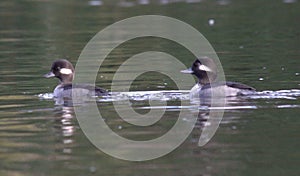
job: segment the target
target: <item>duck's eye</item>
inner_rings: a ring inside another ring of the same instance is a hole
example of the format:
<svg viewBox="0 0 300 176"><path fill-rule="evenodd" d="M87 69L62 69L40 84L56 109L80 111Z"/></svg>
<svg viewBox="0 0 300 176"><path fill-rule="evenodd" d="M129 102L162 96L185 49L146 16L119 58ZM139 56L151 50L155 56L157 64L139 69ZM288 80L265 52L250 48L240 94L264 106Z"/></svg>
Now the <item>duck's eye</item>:
<svg viewBox="0 0 300 176"><path fill-rule="evenodd" d="M54 71L58 71L62 68L58 67L55 67L51 69Z"/></svg>

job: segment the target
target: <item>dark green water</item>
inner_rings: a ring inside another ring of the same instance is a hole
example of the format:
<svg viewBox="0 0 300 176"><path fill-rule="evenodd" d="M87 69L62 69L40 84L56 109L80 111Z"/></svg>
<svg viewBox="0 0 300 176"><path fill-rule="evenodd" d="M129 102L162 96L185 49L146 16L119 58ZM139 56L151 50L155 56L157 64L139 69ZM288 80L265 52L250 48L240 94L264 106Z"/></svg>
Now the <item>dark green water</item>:
<svg viewBox="0 0 300 176"><path fill-rule="evenodd" d="M92 145L84 135L76 119L72 108L56 106L53 100L39 99L38 94L51 93L57 83L56 79L46 79L41 76L48 71L53 60L60 58L68 58L74 65L86 43L98 32L114 22L137 15L165 15L184 21L199 30L209 41L216 51L222 64L227 80L237 81L253 86L259 91L272 90L285 90L300 89L300 78L300 37L300 2L288 3L284 1L232 1L228 0L210 1L199 1L194 3L165 1L149 1L149 4L140 4L145 1L102 1L102 5L92 4L100 1L64 1L13 0L0 2L0 157L0 175L16 176L21 175L168 175L300 175L299 128L300 122L299 95L290 99L284 98L258 98L247 100L246 104L257 108L226 110L221 124L212 140L203 147L198 147L197 143L202 129L197 125L186 141L170 154L154 160L142 162L130 162L116 159L105 154ZM110 90L112 77L120 64L133 55L143 51L154 50L170 52L189 67L194 58L188 52L172 42L155 38L133 40L119 47L109 55L108 60L104 62L98 75L96 84ZM146 139L164 134L175 122L180 109L169 110L158 124L150 127L131 130L129 125L124 124L118 119L111 102L100 102L99 106L102 110L110 127L121 135L142 139ZM176 85L167 77L157 73L148 73L140 76L132 85L131 91L176 90ZM148 101L132 101L134 107L149 107ZM167 105L174 106L180 104L179 100L173 100ZM211 26L208 21L214 18L215 24ZM147 112L137 108L136 112L143 113ZM194 85L186 85L186 91Z"/></svg>

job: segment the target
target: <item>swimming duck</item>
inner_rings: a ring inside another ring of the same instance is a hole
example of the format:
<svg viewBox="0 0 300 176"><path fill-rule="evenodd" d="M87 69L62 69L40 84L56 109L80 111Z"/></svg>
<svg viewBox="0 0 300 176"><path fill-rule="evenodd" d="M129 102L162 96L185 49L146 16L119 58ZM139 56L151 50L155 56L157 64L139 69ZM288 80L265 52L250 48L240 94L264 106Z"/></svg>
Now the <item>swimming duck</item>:
<svg viewBox="0 0 300 176"><path fill-rule="evenodd" d="M51 67L50 72L44 75L45 78L55 77L58 78L60 83L57 85L53 92L54 97L57 98L72 98L72 91L76 90L76 95L83 96L100 96L107 95L107 91L105 89L85 84L72 84L73 78L74 78L75 70L73 66L68 60L64 59L59 59L55 61L54 61Z"/></svg>
<svg viewBox="0 0 300 176"><path fill-rule="evenodd" d="M204 57L195 60L192 65L191 68L184 70L180 71L183 73L186 73L195 75L198 79L198 81L195 86L191 89L190 93L190 97L193 98L199 97L200 98L205 97L218 96L218 94L227 97L238 96L254 94L255 93L255 89L254 88L244 84L236 82L227 82L221 81L223 82L218 82L216 81L217 75L217 67L212 58Z"/></svg>

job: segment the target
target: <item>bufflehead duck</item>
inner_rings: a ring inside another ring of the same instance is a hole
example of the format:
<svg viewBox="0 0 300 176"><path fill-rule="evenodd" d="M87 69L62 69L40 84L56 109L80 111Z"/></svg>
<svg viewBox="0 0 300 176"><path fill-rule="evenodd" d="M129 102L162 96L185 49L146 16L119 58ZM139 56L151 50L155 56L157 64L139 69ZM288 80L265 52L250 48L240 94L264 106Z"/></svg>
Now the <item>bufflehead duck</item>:
<svg viewBox="0 0 300 176"><path fill-rule="evenodd" d="M52 77L56 77L59 79L60 83L54 90L53 94L55 98L71 98L72 96L72 90L76 90L76 95L83 96L100 96L107 95L107 91L104 89L90 85L82 84L72 84L73 79L75 72L74 73L75 70L72 64L67 60L63 59L60 59L53 62L50 72L44 75L44 77L48 78Z"/></svg>
<svg viewBox="0 0 300 176"><path fill-rule="evenodd" d="M187 73L195 75L198 79L198 81L196 85L191 89L190 96L192 98L211 97L212 93L214 95L219 95L217 94L221 92L220 96L221 95L227 97L255 94L255 90L254 88L247 85L235 82L216 82L217 74L217 67L213 60L212 59L207 57L203 57L195 60L191 68L184 70L180 71L183 73Z"/></svg>

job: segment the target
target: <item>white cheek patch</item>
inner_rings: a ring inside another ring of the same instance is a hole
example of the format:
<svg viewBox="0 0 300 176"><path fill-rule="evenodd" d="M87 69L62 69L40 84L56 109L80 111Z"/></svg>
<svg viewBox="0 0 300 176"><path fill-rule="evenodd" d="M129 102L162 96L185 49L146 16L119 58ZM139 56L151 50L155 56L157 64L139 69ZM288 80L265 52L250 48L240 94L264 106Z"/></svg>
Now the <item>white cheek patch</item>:
<svg viewBox="0 0 300 176"><path fill-rule="evenodd" d="M73 73L71 69L63 68L61 70L60 68L60 73L63 74L64 74L68 75Z"/></svg>
<svg viewBox="0 0 300 176"><path fill-rule="evenodd" d="M199 68L199 70L210 72L213 72L213 70L212 70L208 67L204 65L200 65Z"/></svg>

